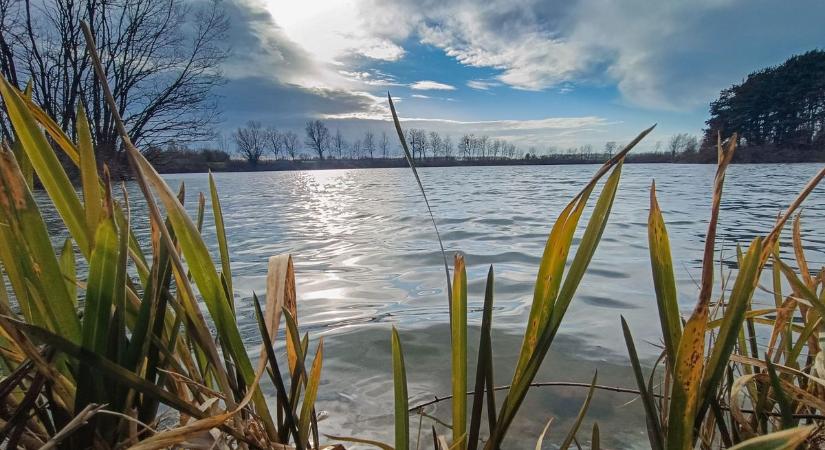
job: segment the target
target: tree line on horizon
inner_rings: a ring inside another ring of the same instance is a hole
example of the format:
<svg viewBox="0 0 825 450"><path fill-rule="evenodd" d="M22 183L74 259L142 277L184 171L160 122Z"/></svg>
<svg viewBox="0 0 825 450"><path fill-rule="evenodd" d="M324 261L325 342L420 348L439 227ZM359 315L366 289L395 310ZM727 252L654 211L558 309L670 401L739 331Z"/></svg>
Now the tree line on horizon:
<svg viewBox="0 0 825 450"><path fill-rule="evenodd" d="M340 128L332 132L323 121L316 119L305 122L303 141L294 130L281 130L274 126L264 127L260 121L250 121L234 130L230 138L236 154L251 165L256 165L267 156L277 159L303 159L308 157L318 159L368 159L397 157L401 155L396 136L383 131L379 134L369 129L353 141L346 139ZM413 159L418 160L443 158L448 159L478 160L513 159L521 158L523 154L516 145L505 140L492 138L486 135L464 134L454 143L451 136L416 128L403 131L407 145ZM220 145L227 151L230 144L224 141Z"/></svg>
<svg viewBox="0 0 825 450"><path fill-rule="evenodd" d="M258 121L250 121L236 129L231 136L231 142L224 141L221 145L228 159L230 145L234 145L234 153L253 167L268 157L276 160L287 159L294 161L300 159L346 159L350 160L401 157L403 153L399 142L394 145L395 136L383 131L379 135L368 129L357 139L347 140L339 128L333 133L322 120L315 119L305 123L303 141L293 129L283 131L274 126L265 127ZM404 137L413 160L431 160L442 159L467 161L560 159L587 161L610 157L625 145L616 141L607 141L602 151L597 151L593 145L587 144L562 150L551 146L542 151L533 146L524 151L509 141L465 132L454 144L452 136L417 128L403 129ZM665 148L661 141L657 141L651 154L665 156L659 161L691 159L699 152L699 137L685 133L678 133L670 137Z"/></svg>

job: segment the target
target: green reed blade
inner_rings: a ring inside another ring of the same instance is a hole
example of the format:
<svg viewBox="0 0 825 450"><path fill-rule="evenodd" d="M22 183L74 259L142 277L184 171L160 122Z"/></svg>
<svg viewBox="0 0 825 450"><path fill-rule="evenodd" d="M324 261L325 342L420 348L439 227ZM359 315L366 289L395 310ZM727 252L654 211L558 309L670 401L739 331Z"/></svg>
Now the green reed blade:
<svg viewBox="0 0 825 450"><path fill-rule="evenodd" d="M280 402L284 405L289 405L288 393L284 384L278 362L273 348L269 341L270 334L265 322L264 317L258 297L253 292L253 300L255 307L256 319L258 323L259 329L263 342L262 346L265 351L266 357L270 367L269 374L273 383L276 388L276 394ZM286 408L284 424L288 433L292 434L297 449L302 450L303 446L300 439L297 425L298 421L297 417L290 408ZM285 439L286 435L281 437Z"/></svg>
<svg viewBox="0 0 825 450"><path fill-rule="evenodd" d="M228 295L232 309L234 310L234 304L232 282L232 274L230 264L230 259L223 215L220 200L212 172L210 171L208 176L210 189L211 201L221 262L221 268L223 277L226 282L227 290Z"/></svg>
<svg viewBox="0 0 825 450"><path fill-rule="evenodd" d="M65 280L66 286L68 292L69 298L76 302L77 298L77 273L73 244L70 237L65 240L59 256L59 261L61 272Z"/></svg>
<svg viewBox="0 0 825 450"><path fill-rule="evenodd" d="M590 185L584 191L582 195L570 202L561 213L554 224L548 237L538 271L533 300L517 364L513 376L512 384L522 375L527 362L534 352L538 337L546 327L561 285L564 269L577 225L594 186Z"/></svg>
<svg viewBox="0 0 825 450"><path fill-rule="evenodd" d="M593 378L586 397L574 422L563 442L560 446L560 450L564 450L568 449L575 439L575 437L588 410L594 393L597 380L598 372L596 372Z"/></svg>
<svg viewBox="0 0 825 450"><path fill-rule="evenodd" d="M793 269L781 260L777 254L773 254L773 261L780 269L796 294L800 296L812 306L822 318L825 318L825 304L819 298L814 291L810 288L798 277Z"/></svg>
<svg viewBox="0 0 825 450"><path fill-rule="evenodd" d="M31 188L33 188L34 171L30 161L22 145L24 144L18 139L11 144L12 151L16 158L22 175L27 185Z"/></svg>
<svg viewBox="0 0 825 450"><path fill-rule="evenodd" d="M128 262L128 253L130 222L130 218L126 217L124 222L117 222L118 226L118 259L116 265L116 277L113 304L115 306L113 327L120 342L117 343L116 361L122 365L126 363L126 358L128 350L126 338L127 334L126 311L126 292L130 282L128 278L127 268Z"/></svg>
<svg viewBox="0 0 825 450"><path fill-rule="evenodd" d="M551 345L565 312L571 301L598 244L609 217L621 174L622 161L619 161L606 183L600 194L580 242L572 263L565 278L547 325L540 334L534 351L530 357L523 373L511 387L505 399L494 431L485 446L487 450L498 448L523 401L535 376Z"/></svg>
<svg viewBox="0 0 825 450"><path fill-rule="evenodd" d="M80 157L80 151L61 128L45 111L32 101L30 83L21 99L31 115L39 124L48 135L66 155L73 164L82 172ZM130 250L141 279L145 280L148 273L147 265L134 232L130 229ZM115 210L117 218L122 220L123 212L117 206ZM88 231L90 238L96 230L96 222ZM78 115L78 121L87 117L85 115ZM84 198L88 204L88 198L84 192ZM31 185L31 174L29 174L29 185ZM31 164L27 165L31 173ZM79 140L85 139L79 135ZM91 170L84 171L90 174ZM78 129L78 135L82 131ZM84 253L85 258L89 255ZM19 144L16 140L15 145Z"/></svg>
<svg viewBox="0 0 825 450"><path fill-rule="evenodd" d="M95 236L95 244L90 259L82 326L82 347L112 361L109 348L115 346L117 342L110 343L110 326L112 322L111 313L116 292L118 252L118 239L114 224L108 217L100 221ZM95 381L89 366L81 366L78 377L78 388L75 408L78 410L93 402L109 402L113 400L104 393L109 386Z"/></svg>
<svg viewBox="0 0 825 450"><path fill-rule="evenodd" d="M83 320L83 333L82 344L86 349L105 355L108 341L108 330L111 317L111 311L116 289L118 253L118 238L114 225L109 218L100 222L95 235L95 244L90 260Z"/></svg>
<svg viewBox="0 0 825 450"><path fill-rule="evenodd" d="M39 106L34 102L31 93L30 84L28 84L25 91L21 93L20 97L26 107L34 118L48 135L69 158L75 166L79 164L79 150L57 122L53 119Z"/></svg>
<svg viewBox="0 0 825 450"><path fill-rule="evenodd" d="M314 409L315 402L319 385L323 359L323 337L321 337L319 342L314 360L308 376L306 388L299 418L299 438L302 443L308 446L309 436L309 431Z"/></svg>
<svg viewBox="0 0 825 450"><path fill-rule="evenodd" d="M77 120L77 133L79 157L79 165L87 226L90 234L94 233L97 227L102 212L101 207L100 184L90 128L86 114L81 102L79 101L76 114Z"/></svg>
<svg viewBox="0 0 825 450"><path fill-rule="evenodd" d="M653 450L661 450L665 447L663 443L664 439L655 400L648 390L638 357L632 335L624 317L621 315L621 324L625 341L636 381L644 409L650 445Z"/></svg>
<svg viewBox="0 0 825 450"><path fill-rule="evenodd" d="M823 319L819 318L816 320L808 320L793 346L790 354L786 360L793 361L797 360L809 341L810 337L814 335L819 329Z"/></svg>
<svg viewBox="0 0 825 450"><path fill-rule="evenodd" d="M75 300L70 295L66 287L66 282L55 254L48 232L37 205L11 153L0 146L0 223L4 224L0 229L0 256L22 312L28 321L64 335L72 341L80 342L80 326L75 310Z"/></svg>
<svg viewBox="0 0 825 450"><path fill-rule="evenodd" d="M594 422L592 430L591 439L591 450L601 450L600 439L600 432L599 427L597 422Z"/></svg>
<svg viewBox="0 0 825 450"><path fill-rule="evenodd" d="M716 388L722 377L742 326L746 311L749 306L760 276L761 268L759 261L762 250L762 239L758 238L753 241L744 257L743 262L733 286L725 313L707 362L702 382L699 399L704 399L702 409L706 409L709 397L715 395Z"/></svg>
<svg viewBox="0 0 825 450"><path fill-rule="evenodd" d="M468 450L475 450L478 446L478 441L485 394L485 385L493 382L486 383L488 377L492 381L492 365L491 330L494 284L494 272L492 264L488 271L483 308L481 328L477 361L475 384L471 411L470 430L468 434ZM488 410L496 410L494 401L486 406Z"/></svg>
<svg viewBox="0 0 825 450"><path fill-rule="evenodd" d="M673 372L673 378L666 430L666 448L686 449L691 447L693 427L699 392L699 387L704 366L705 327L706 315L692 315L686 323L677 349Z"/></svg>
<svg viewBox="0 0 825 450"><path fill-rule="evenodd" d="M451 315L451 341L452 373L451 377L452 387L452 427L453 445L466 437L466 424L467 360L467 284L465 263L462 255L456 253L454 266L453 289ZM465 449L466 441L458 445L458 449Z"/></svg>
<svg viewBox="0 0 825 450"><path fill-rule="evenodd" d="M11 145L12 150L18 163L21 172L29 188L33 188L34 170L24 149L20 140L16 139ZM29 80L26 85L21 97L25 100L31 101L33 92L33 84L31 80Z"/></svg>
<svg viewBox="0 0 825 450"><path fill-rule="evenodd" d="M66 173L51 146L42 132L18 93L4 78L0 76L0 92L5 103L7 112L18 139L26 153L40 180L83 255L87 257L90 255L90 233L86 225L85 213L78 197Z"/></svg>
<svg viewBox="0 0 825 450"><path fill-rule="evenodd" d="M771 387L773 392L773 397L776 401L780 409L782 424L782 429L787 429L792 428L796 425L793 417L794 409L785 391L782 387L780 379L773 365L770 360L766 358L765 361L769 374Z"/></svg>
<svg viewBox="0 0 825 450"><path fill-rule="evenodd" d="M548 327L555 334L576 291L597 248L609 217L621 177L623 162L619 161L607 180L594 208L577 249L576 253L562 285L557 301L553 308Z"/></svg>
<svg viewBox="0 0 825 450"><path fill-rule="evenodd" d="M137 369L139 364L146 358L146 373L150 380L154 376L157 359L157 352L150 353L151 338L146 336L161 336L167 312L167 298L169 294L172 276L172 270L168 247L154 241L153 246L157 251L150 271L150 275L146 280L140 308L135 323L132 328L132 338L130 342L130 348L126 358L125 366Z"/></svg>
<svg viewBox="0 0 825 450"><path fill-rule="evenodd" d="M406 373L403 350L400 338L395 327L393 325L391 340L393 363L394 398L395 412L395 450L409 450L409 414L408 395Z"/></svg>
<svg viewBox="0 0 825 450"><path fill-rule="evenodd" d="M650 209L648 223L649 250L658 310L665 347L667 365L672 371L682 331L682 324L679 309L669 239L666 227L656 195L655 181L651 186L650 193Z"/></svg>
<svg viewBox="0 0 825 450"><path fill-rule="evenodd" d="M286 339L291 341L295 354L295 361L292 370L292 374L290 389L290 408L294 411L296 410L300 394L301 386L306 383L306 372L304 364L306 351L304 346L300 339L296 322L294 318L287 308L283 306L282 312L286 325Z"/></svg>

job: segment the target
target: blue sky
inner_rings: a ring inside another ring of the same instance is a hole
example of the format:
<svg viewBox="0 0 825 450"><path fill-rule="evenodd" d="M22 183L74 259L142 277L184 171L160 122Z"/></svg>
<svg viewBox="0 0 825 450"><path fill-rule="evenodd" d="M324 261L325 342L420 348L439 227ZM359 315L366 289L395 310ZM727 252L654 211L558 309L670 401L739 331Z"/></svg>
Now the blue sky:
<svg viewBox="0 0 825 450"><path fill-rule="evenodd" d="M228 82L219 92L224 113L221 128L224 135L250 119L284 129L300 130L307 119L320 118L352 140L368 129L377 132L390 130L385 95L391 91L406 126L438 131L457 137L466 132L508 139L526 150L531 147L541 150L589 144L599 149L608 140L624 142L654 122L660 124L646 143L647 149L679 132L699 134L707 117L708 105L723 88L740 81L751 71L780 63L793 54L825 46L825 2L809 0L778 2L766 0L710 0L651 2L644 0L556 0L395 0L332 0L301 2L278 0L224 0L231 24L228 41L233 50L224 70Z"/></svg>

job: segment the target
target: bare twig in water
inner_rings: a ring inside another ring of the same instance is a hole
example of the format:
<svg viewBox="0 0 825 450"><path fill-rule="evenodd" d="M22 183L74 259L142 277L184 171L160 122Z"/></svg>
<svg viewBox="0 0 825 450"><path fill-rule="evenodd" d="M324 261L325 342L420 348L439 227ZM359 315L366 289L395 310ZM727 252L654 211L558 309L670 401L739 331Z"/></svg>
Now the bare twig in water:
<svg viewBox="0 0 825 450"><path fill-rule="evenodd" d="M578 382L535 382L530 384L531 387L562 387L589 388L592 386L595 389L606 391L639 395L639 391L635 389L617 386L603 385ZM416 412L426 407L451 399L454 395L447 395L443 396L434 396L434 399L413 406L409 408L409 412ZM798 419L808 419L821 420L825 419L825 415L815 414L793 414L793 418ZM494 391L510 390L511 385L501 385L493 388ZM768 412L760 413L772 417L780 417L782 413ZM754 414L755 410L741 409L741 412L747 414ZM665 398L665 396L660 394L651 393L651 395L657 398ZM721 409L725 410L729 410L729 406L721 405ZM476 391L468 391L466 395L474 395Z"/></svg>

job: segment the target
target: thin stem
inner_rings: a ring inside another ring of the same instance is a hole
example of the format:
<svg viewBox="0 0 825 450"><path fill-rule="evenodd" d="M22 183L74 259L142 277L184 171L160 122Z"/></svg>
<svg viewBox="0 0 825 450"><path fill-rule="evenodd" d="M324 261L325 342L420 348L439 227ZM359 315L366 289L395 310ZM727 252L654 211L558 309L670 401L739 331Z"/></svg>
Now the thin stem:
<svg viewBox="0 0 825 450"><path fill-rule="evenodd" d="M535 382L530 384L531 387L565 387L588 388L592 387L590 383L572 382ZM622 393L640 395L639 390L617 386L601 385L597 384L593 385L594 389ZM451 399L454 395L447 395L440 397L436 395L433 400L421 403L409 408L409 412L417 412L426 407L447 400ZM808 419L821 420L825 419L825 415L815 414L793 414L794 419ZM511 385L501 385L493 388L494 391L510 390ZM764 415L775 417L781 416L781 413L769 412L763 412ZM747 414L756 414L754 410L741 409L741 412ZM659 394L651 393L651 395L657 398L666 398L666 396ZM727 410L731 409L728 406L720 405L720 409ZM474 395L475 391L468 391L466 395Z"/></svg>

